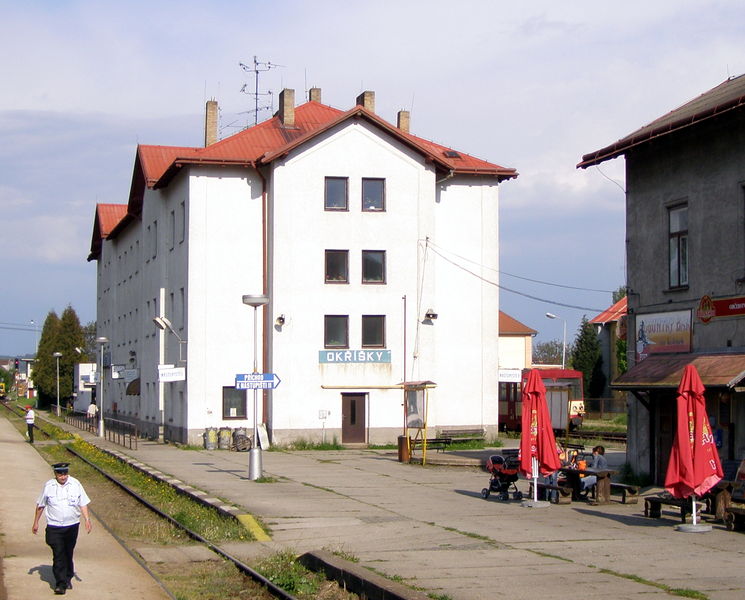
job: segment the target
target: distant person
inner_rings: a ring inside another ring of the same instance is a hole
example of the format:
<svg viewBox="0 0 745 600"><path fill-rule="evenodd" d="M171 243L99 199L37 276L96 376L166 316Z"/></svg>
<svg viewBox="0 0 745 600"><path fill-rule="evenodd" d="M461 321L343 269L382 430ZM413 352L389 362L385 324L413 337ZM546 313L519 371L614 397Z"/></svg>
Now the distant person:
<svg viewBox="0 0 745 600"><path fill-rule="evenodd" d="M26 405L25 408L26 413L25 416L25 421L27 425L27 436L29 443L34 444L34 433L35 413L30 405Z"/></svg>
<svg viewBox="0 0 745 600"><path fill-rule="evenodd" d="M590 469L598 471L608 470L608 462L604 455L605 453L605 448L599 445L592 448L593 460L590 466ZM589 489L597 483L597 475L588 475L582 479L582 489L585 490Z"/></svg>
<svg viewBox="0 0 745 600"><path fill-rule="evenodd" d="M98 412L98 409L95 401L91 401L90 405L88 406L86 414L89 419L94 420Z"/></svg>
<svg viewBox="0 0 745 600"><path fill-rule="evenodd" d="M90 500L81 484L76 478L69 476L69 463L57 463L53 465L54 477L46 482L37 500L32 530L32 534L37 534L41 515L45 514L47 525L44 539L53 551L53 572L55 580L54 594L62 595L72 588L71 580L75 574L73 556L78 535L81 513L84 519L86 530L90 534L92 527L88 507Z"/></svg>

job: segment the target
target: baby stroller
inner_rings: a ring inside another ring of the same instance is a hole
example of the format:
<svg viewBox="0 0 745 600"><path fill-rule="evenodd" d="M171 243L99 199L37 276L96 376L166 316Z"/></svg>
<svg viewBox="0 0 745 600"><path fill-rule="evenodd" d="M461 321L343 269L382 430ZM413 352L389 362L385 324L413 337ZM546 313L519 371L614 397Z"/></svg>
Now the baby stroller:
<svg viewBox="0 0 745 600"><path fill-rule="evenodd" d="M518 479L518 472L519 462L517 456L504 453L507 455L491 455L487 461L486 468L491 474L491 476L488 488L483 488L481 494L484 499L488 499L491 492L495 492L499 500L505 501L509 499L510 491L514 500L521 500L524 496L517 488L515 483Z"/></svg>

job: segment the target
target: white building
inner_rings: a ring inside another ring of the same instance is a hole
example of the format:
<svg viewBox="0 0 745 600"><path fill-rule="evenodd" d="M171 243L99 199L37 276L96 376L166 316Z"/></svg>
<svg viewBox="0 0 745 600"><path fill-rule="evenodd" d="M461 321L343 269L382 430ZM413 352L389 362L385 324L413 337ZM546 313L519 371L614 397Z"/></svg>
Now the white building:
<svg viewBox="0 0 745 600"><path fill-rule="evenodd" d="M374 114L374 93L363 92L352 110L342 111L320 103L320 89L312 89L309 101L295 108L293 89L281 92L279 112L271 119L204 148L138 146L128 204L98 206L89 259L98 262L98 335L109 339L104 355L104 415L133 421L151 435L198 444L206 427L253 427L253 392L235 389L236 374L252 373L254 357L254 309L242 303L243 294L268 295L269 304L258 308L258 372L274 373L282 380L277 389L258 391L258 417L275 443L335 436L343 443L392 441L403 430L402 381L431 380L429 425L497 429L498 295L498 183L517 176L515 169L501 167L414 136L408 131L409 113L400 111L396 127ZM158 364L186 368L184 381L158 381ZM216 139L216 103L208 102L205 141ZM110 371L125 369L139 374L136 381L111 380ZM165 329L156 328L153 318L165 317Z"/></svg>

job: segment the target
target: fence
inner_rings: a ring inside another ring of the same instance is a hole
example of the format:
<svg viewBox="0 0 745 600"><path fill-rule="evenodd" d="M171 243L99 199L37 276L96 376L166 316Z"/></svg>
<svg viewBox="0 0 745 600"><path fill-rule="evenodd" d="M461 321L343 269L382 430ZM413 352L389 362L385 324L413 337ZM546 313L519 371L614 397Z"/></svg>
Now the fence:
<svg viewBox="0 0 745 600"><path fill-rule="evenodd" d="M104 418L104 428L105 438L110 441L128 448L136 450L138 446L139 431L136 425L132 423L115 419ZM85 414L77 413L72 413L65 416L65 422L78 428L93 433L97 433L98 429L98 421L97 417L89 417Z"/></svg>
<svg viewBox="0 0 745 600"><path fill-rule="evenodd" d="M585 398L584 401L587 419L609 419L621 415L627 414L626 398Z"/></svg>

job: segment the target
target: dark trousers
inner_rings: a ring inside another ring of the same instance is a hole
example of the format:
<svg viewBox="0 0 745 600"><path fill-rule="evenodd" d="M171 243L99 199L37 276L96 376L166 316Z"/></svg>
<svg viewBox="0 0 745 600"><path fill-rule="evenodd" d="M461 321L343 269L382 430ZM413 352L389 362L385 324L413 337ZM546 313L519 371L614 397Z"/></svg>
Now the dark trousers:
<svg viewBox="0 0 745 600"><path fill-rule="evenodd" d="M66 585L71 581L74 574L73 554L77 539L79 527L79 524L63 527L47 526L46 530L45 539L46 543L51 547L53 554L53 570L56 586Z"/></svg>
<svg viewBox="0 0 745 600"><path fill-rule="evenodd" d="M34 425L32 424L27 424L27 428L28 436L30 443L34 443Z"/></svg>

